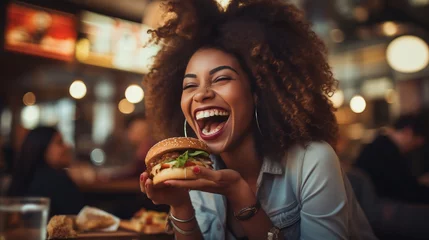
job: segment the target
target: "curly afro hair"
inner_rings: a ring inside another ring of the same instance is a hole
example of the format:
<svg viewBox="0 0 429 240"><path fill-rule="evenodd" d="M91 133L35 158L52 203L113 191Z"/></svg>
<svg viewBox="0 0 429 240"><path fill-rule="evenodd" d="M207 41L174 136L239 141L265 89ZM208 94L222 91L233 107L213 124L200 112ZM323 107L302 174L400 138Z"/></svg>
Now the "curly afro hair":
<svg viewBox="0 0 429 240"><path fill-rule="evenodd" d="M233 0L225 10L214 0L171 0L163 2L164 11L171 18L161 27L152 31L153 39L163 46L156 58L152 69L143 82L147 90L146 106L159 138L163 138L183 135L183 127L184 117L180 107L183 77L190 57L200 48L215 48L234 55L248 74L256 99L259 121L263 135L258 138L264 152L274 148L283 152L290 146L296 144L305 145L312 141L325 141L334 146L338 130L333 106L328 97L334 92L337 83L326 60L326 49L323 43L311 29L310 25L305 20L301 11L282 0Z"/></svg>

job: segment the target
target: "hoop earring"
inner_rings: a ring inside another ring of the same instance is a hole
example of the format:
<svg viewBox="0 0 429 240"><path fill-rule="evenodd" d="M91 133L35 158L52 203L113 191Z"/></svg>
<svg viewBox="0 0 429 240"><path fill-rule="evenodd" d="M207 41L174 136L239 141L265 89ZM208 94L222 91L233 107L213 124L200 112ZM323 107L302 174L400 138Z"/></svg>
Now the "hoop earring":
<svg viewBox="0 0 429 240"><path fill-rule="evenodd" d="M184 126L184 136L187 137L188 137L187 134L187 122L185 117Z"/></svg>
<svg viewBox="0 0 429 240"><path fill-rule="evenodd" d="M256 124L260 134L263 136L260 126L259 122L258 117L257 107L255 107L255 114Z"/></svg>

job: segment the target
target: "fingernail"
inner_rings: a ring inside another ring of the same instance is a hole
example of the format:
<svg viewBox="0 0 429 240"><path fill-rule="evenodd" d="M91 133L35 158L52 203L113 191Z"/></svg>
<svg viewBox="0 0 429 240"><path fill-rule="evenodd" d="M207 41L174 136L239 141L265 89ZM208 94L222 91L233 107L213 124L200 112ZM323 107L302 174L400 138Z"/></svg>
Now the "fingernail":
<svg viewBox="0 0 429 240"><path fill-rule="evenodd" d="M171 186L171 183L169 182L164 182L164 185Z"/></svg>
<svg viewBox="0 0 429 240"><path fill-rule="evenodd" d="M194 166L193 171L195 174L199 174L200 172L200 168L199 167L195 167Z"/></svg>
<svg viewBox="0 0 429 240"><path fill-rule="evenodd" d="M144 178L142 173L140 176L140 181L143 181L143 177Z"/></svg>

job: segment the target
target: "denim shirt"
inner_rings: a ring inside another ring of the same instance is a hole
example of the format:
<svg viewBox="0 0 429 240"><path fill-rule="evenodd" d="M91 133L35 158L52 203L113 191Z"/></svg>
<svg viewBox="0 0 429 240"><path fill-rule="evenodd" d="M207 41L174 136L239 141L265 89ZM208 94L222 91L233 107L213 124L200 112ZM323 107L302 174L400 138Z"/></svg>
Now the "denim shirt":
<svg viewBox="0 0 429 240"><path fill-rule="evenodd" d="M305 147L299 146L291 147L283 159L276 159L264 158L257 182L257 196L263 209L276 227L280 228L282 238L290 240L301 239L376 239L366 218L355 198L350 183L342 171L337 157L330 145L324 142L314 142ZM222 195L198 191L191 191L190 193L196 216L200 229L205 239L235 239L227 226L226 198ZM223 163L221 159L213 157L215 169L223 169Z"/></svg>

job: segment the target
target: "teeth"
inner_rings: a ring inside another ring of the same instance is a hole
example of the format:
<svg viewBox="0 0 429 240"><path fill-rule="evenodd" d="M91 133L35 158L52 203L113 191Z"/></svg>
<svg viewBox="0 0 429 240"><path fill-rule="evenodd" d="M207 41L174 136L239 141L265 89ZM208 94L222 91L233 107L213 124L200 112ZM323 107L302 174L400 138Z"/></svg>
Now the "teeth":
<svg viewBox="0 0 429 240"><path fill-rule="evenodd" d="M214 129L210 131L209 132L208 127L204 128L202 131L203 134L208 136L216 134L216 133L223 127L219 126Z"/></svg>
<svg viewBox="0 0 429 240"><path fill-rule="evenodd" d="M196 114L196 120L201 120L199 119L207 118L213 116L228 116L229 114L229 112L217 109L210 109L212 110L208 110L198 111Z"/></svg>

